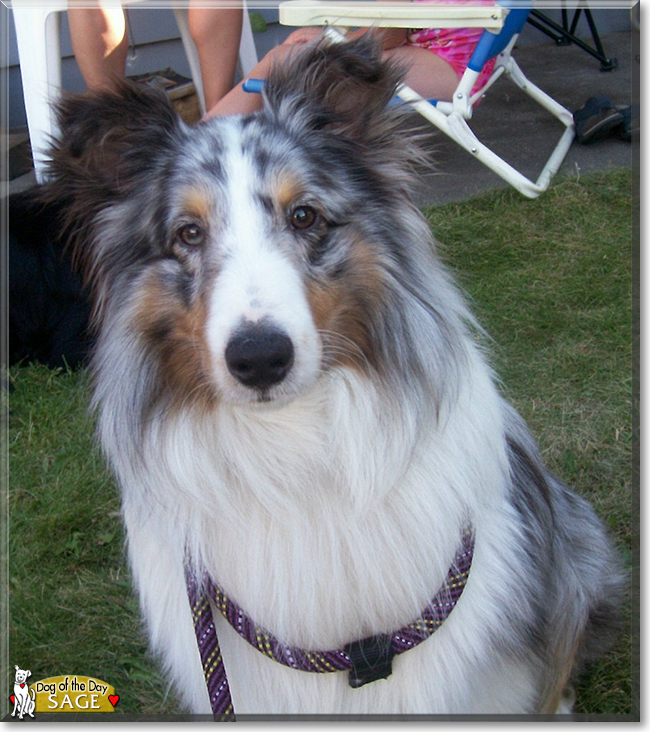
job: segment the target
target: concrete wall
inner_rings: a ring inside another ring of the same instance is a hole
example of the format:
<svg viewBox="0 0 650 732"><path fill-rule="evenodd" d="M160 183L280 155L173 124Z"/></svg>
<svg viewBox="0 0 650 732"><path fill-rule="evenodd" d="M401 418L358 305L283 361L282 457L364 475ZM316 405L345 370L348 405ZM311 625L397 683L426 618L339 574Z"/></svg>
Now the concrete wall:
<svg viewBox="0 0 650 732"><path fill-rule="evenodd" d="M189 76L190 72L178 34L173 11L166 9L148 9L132 7L127 10L132 47L127 66L127 74L139 74L169 67L182 74ZM6 76L6 125L10 130L26 125L15 35L11 13L4 5L0 3L0 26L3 30L4 53L0 52L0 69ZM63 86L70 91L83 91L84 84L73 57L71 48L66 13L61 20L62 64ZM267 21L267 32L254 34L257 51L260 58L271 48L281 42L291 30L277 24L277 9L267 8L257 10ZM630 10L610 9L599 9L592 12L601 35L630 29ZM521 44L554 43L551 39L533 27L527 25L520 39ZM589 29L583 14L578 27L578 35L589 39ZM543 11L557 22L561 22L561 10L552 9ZM249 5L254 8L254 0Z"/></svg>

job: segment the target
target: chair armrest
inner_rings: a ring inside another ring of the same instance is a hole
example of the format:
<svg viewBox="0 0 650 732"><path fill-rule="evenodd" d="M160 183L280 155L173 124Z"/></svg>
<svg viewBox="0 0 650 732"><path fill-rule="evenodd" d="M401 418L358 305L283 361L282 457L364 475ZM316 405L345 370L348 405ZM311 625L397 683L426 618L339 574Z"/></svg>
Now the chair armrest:
<svg viewBox="0 0 650 732"><path fill-rule="evenodd" d="M437 28L460 27L465 28L474 27L487 29L497 33L503 26L506 10L499 5L471 7L450 5L449 0L438 2L376 2L369 0L355 0L351 2L308 0L288 0L279 4L279 20L281 24L291 26L308 26L325 25L355 27Z"/></svg>

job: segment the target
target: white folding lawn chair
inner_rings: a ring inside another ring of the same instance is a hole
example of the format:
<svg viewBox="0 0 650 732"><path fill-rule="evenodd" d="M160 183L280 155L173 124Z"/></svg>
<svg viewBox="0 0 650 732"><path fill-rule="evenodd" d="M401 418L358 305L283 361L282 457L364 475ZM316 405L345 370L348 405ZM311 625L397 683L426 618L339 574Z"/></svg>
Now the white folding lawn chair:
<svg viewBox="0 0 650 732"><path fill-rule="evenodd" d="M88 7L89 3L82 0L10 0L13 11L27 120L36 177L39 182L45 181L48 156L47 151L52 139L56 134L56 117L53 105L61 91L62 81L61 42L61 16L70 6ZM205 107L199 59L189 30L188 11L188 0L169 0L168 4L154 1L147 3L153 8L170 7L174 12L202 112ZM244 74L248 73L258 62L252 29L246 6L246 0L241 0L243 11L243 25L239 53L239 60ZM146 0L114 0L114 4L129 6L136 4L147 5Z"/></svg>
<svg viewBox="0 0 650 732"><path fill-rule="evenodd" d="M458 27L485 28L482 35L454 94L452 103L426 100L404 84L397 90L398 97L411 104L416 111L525 196L535 198L545 191L565 158L575 136L574 121L571 113L526 77L511 55L518 36L530 12L530 8L507 8L506 2L486 6L454 5L448 0L434 0L430 2L396 2L289 0L279 5L279 17L282 24L292 26L327 26L326 33L332 41L343 41L348 28L355 27L441 28ZM469 125L476 104L490 87L502 76L506 76L532 99L557 118L565 129L535 182L529 179L480 141ZM488 61L496 57L494 69L487 83L475 94L471 93L480 72Z"/></svg>

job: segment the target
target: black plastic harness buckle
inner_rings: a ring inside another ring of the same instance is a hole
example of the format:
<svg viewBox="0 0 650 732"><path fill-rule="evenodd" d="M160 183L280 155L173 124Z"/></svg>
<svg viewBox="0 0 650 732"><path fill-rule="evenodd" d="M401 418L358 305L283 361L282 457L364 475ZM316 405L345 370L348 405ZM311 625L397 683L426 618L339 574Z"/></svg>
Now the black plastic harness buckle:
<svg viewBox="0 0 650 732"><path fill-rule="evenodd" d="M351 661L351 667L349 673L349 685L353 688L358 688L374 681L387 678L392 672L392 660L395 654L391 646L391 635L377 635L347 644L344 649Z"/></svg>

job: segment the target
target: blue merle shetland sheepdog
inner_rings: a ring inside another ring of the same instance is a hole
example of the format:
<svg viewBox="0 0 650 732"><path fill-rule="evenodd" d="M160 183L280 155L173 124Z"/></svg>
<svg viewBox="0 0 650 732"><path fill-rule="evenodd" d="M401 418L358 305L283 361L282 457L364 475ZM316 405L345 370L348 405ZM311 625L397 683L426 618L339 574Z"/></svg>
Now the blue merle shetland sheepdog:
<svg viewBox="0 0 650 732"><path fill-rule="evenodd" d="M209 578L260 628L293 649L345 648L363 638L383 637L419 618L447 576L467 526L473 534L472 565L461 596L434 634L393 659L386 676L354 688L345 672L311 673L282 665L243 639L214 606L214 623L236 713L399 714L517 714L569 712L572 682L586 661L605 650L621 598L622 582L613 549L591 507L546 470L524 422L501 397L473 333L478 328L447 271L438 260L427 224L411 200L412 167L422 154L416 138L404 133L404 110L388 104L402 75L368 40L343 44L312 44L273 71L265 85L261 112L213 119L188 128L160 94L124 84L119 93L68 97L60 105L61 138L53 152L54 195L67 201L69 226L92 289L98 338L93 363L99 440L121 487L130 563L150 638L185 706L196 714L211 711L186 588L186 573Z"/></svg>

